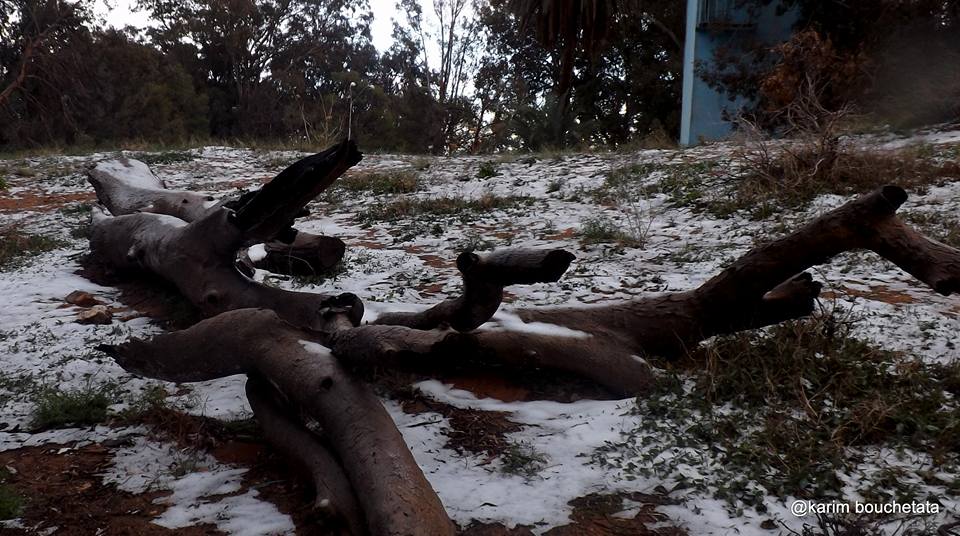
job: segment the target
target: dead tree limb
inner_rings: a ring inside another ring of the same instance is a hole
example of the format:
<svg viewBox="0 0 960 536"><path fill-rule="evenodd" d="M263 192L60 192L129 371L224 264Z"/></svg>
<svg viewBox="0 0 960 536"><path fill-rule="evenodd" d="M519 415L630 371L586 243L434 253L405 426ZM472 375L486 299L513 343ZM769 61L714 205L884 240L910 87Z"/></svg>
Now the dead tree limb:
<svg viewBox="0 0 960 536"><path fill-rule="evenodd" d="M246 396L266 438L282 453L304 467L308 471L315 490L314 508L319 512L325 530L333 534L360 536L368 533L360 506L347 477L338 460L323 439L291 416L296 414L279 399L283 396L266 380L253 375L246 382Z"/></svg>
<svg viewBox="0 0 960 536"><path fill-rule="evenodd" d="M219 204L214 197L181 190L168 190L163 182L149 168L145 163L134 159L121 158L116 160L102 162L87 171L88 180L96 191L98 200L115 216L144 212L149 212L173 216L187 222L194 222Z"/></svg>
<svg viewBox="0 0 960 536"><path fill-rule="evenodd" d="M266 309L244 309L221 314L185 330L158 336L147 342L134 339L115 347L101 347L127 370L147 377L178 382L202 381L240 373L254 374L266 378L286 397L297 404L320 424L332 448L339 458L363 511L370 533L378 535L453 535L453 528L438 498L424 477L388 413L366 385L345 372L326 347L311 341L312 335L285 322L274 312Z"/></svg>
<svg viewBox="0 0 960 536"><path fill-rule="evenodd" d="M236 201L225 201L193 192L181 190L171 190L141 161L125 158L105 161L88 170L88 180L95 188L99 201L115 216L145 212L169 215L190 223L223 206L230 208L251 201L260 191L250 192ZM288 228L280 232L284 241L277 238L264 242L257 254L247 259L244 265L277 273L296 275L312 275L331 270L342 258L345 251L345 243L337 238L296 231Z"/></svg>
<svg viewBox="0 0 960 536"><path fill-rule="evenodd" d="M464 288L462 296L449 299L421 312L411 313L389 313L382 315L376 320L375 324L400 325L420 330L427 330L446 325L458 331L465 332L473 330L489 320L501 305L504 287L516 284L529 284L543 282L557 282L575 257L570 253L561 249L549 250L512 249L498 251L482 256L469 252L462 253L457 259L456 264L463 276Z"/></svg>

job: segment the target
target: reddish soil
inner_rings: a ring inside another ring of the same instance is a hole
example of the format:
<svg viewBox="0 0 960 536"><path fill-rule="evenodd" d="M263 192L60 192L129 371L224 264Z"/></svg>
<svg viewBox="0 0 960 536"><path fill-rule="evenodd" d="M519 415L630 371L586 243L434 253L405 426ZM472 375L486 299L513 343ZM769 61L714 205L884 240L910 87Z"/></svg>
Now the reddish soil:
<svg viewBox="0 0 960 536"><path fill-rule="evenodd" d="M49 534L86 536L96 534L108 536L161 535L176 535L193 536L222 534L213 526L205 525L173 530L154 525L149 521L163 511L163 507L152 503L169 492L152 492L137 495L121 491L110 485L103 485L101 475L110 465L111 456L107 448L100 445L91 445L57 454L62 445L16 449L0 453L0 464L16 471L7 481L25 501L20 523L31 530L15 529L4 529L4 534L25 535L53 529Z"/></svg>
<svg viewBox="0 0 960 536"><path fill-rule="evenodd" d="M555 234L543 236L543 239L552 240L568 240L573 238L576 236L577 232L575 228L567 228L560 232Z"/></svg>
<svg viewBox="0 0 960 536"><path fill-rule="evenodd" d="M885 286L876 285L865 291L843 286L839 287L839 292L846 295L860 297L874 301L884 302L890 304L900 304L913 303L917 300L912 296L905 292L891 289ZM820 295L825 298L832 298L837 297L836 293L828 291Z"/></svg>
<svg viewBox="0 0 960 536"><path fill-rule="evenodd" d="M88 192L62 193L50 193L18 192L16 197L0 196L0 213L8 213L30 211L50 212L79 201L88 202L95 200L95 194L92 191Z"/></svg>
<svg viewBox="0 0 960 536"><path fill-rule="evenodd" d="M462 409L439 402L424 396L417 390L399 393L402 410L407 413L416 414L428 412L435 412L447 417L450 427L446 432L448 440L445 446L459 452L487 455L491 459L500 455L509 445L505 435L520 430L521 426L507 419L507 413Z"/></svg>

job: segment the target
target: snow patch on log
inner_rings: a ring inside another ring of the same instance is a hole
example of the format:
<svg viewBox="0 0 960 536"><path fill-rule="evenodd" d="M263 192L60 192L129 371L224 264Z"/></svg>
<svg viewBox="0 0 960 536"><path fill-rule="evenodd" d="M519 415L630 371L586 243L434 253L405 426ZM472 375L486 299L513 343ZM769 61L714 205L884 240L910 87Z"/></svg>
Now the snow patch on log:
<svg viewBox="0 0 960 536"><path fill-rule="evenodd" d="M304 349L312 354L327 357L332 355L330 349L322 345L315 342L304 340L299 340L299 342Z"/></svg>
<svg viewBox="0 0 960 536"><path fill-rule="evenodd" d="M592 337L592 334L583 331L571 329L564 326L549 323L539 322L525 322L518 316L512 313L505 311L498 311L493 317L492 321L478 328L478 331L507 331L538 335L584 339Z"/></svg>
<svg viewBox="0 0 960 536"><path fill-rule="evenodd" d="M265 244L261 243L249 247L247 251L247 255L252 262L258 262L266 258L267 254Z"/></svg>
<svg viewBox="0 0 960 536"><path fill-rule="evenodd" d="M98 164L93 169L94 172L98 172L111 177L117 182L121 182L132 187L151 190L158 190L164 188L163 182L152 172L147 164L138 160L126 158L121 159L105 161Z"/></svg>
<svg viewBox="0 0 960 536"><path fill-rule="evenodd" d="M179 218L173 216L158 214L155 216L160 224L176 228L184 227L188 223Z"/></svg>

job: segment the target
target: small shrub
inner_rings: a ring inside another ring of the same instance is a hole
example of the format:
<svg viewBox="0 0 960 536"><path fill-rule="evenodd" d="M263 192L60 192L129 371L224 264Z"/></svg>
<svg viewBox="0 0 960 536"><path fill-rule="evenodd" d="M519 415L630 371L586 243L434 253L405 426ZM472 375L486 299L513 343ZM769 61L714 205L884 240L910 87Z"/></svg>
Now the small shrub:
<svg viewBox="0 0 960 536"><path fill-rule="evenodd" d="M584 219L581 223L580 235L583 243L587 244L610 243L614 243L628 247L642 247L643 242L640 238L623 231L619 226L609 219L601 217Z"/></svg>
<svg viewBox="0 0 960 536"><path fill-rule="evenodd" d="M0 520L6 520L13 519L19 516L23 508L23 499L10 484L7 483L10 477L9 471L4 468L0 467Z"/></svg>
<svg viewBox="0 0 960 536"><path fill-rule="evenodd" d="M0 229L0 272L19 268L30 257L65 246L66 244L61 240L41 235L25 233L13 227Z"/></svg>
<svg viewBox="0 0 960 536"><path fill-rule="evenodd" d="M491 250L495 248L495 243L485 238L475 231L467 231L462 239L457 243L457 250L466 252Z"/></svg>
<svg viewBox="0 0 960 536"><path fill-rule="evenodd" d="M838 146L827 150L811 147L793 148L786 146L762 158L747 157L734 195L736 204L744 208L756 205L760 202L772 202L781 207L790 208L802 207L819 195L826 194L849 195L868 192L888 184L895 184L916 192L922 192L929 186L941 184L951 179L960 180L960 162L926 157L922 148L909 148L893 151L883 151L863 149L845 149Z"/></svg>
<svg viewBox="0 0 960 536"><path fill-rule="evenodd" d="M35 400L36 408L31 423L31 427L36 430L42 430L73 425L85 425L101 423L107 420L107 408L113 401L113 388L104 386L96 387L88 386L80 389L63 391L53 388L46 388L39 391Z"/></svg>
<svg viewBox="0 0 960 536"><path fill-rule="evenodd" d="M539 473L546 465L548 460L545 455L537 451L525 443L511 443L500 455L502 463L501 471L505 473L519 475L527 478L531 478Z"/></svg>
<svg viewBox="0 0 960 536"><path fill-rule="evenodd" d="M486 179L501 175L498 170L498 166L495 162L491 161L485 161L480 163L476 176L481 179Z"/></svg>
<svg viewBox="0 0 960 536"><path fill-rule="evenodd" d="M416 173L408 170L395 170L386 172L367 172L354 174L336 183L336 187L349 192L368 192L376 195L412 193L420 189L420 182Z"/></svg>

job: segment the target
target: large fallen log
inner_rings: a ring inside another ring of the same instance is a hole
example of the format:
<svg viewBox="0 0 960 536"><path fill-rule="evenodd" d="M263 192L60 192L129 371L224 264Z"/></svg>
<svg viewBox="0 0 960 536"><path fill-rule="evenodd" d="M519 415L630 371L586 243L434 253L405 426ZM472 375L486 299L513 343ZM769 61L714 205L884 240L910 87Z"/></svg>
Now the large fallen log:
<svg viewBox="0 0 960 536"><path fill-rule="evenodd" d="M470 363L563 371L591 379L620 395L638 395L652 386L655 377L646 358L676 356L710 336L765 326L811 314L821 287L804 271L848 250L867 249L878 253L944 295L960 290L960 251L932 241L906 226L894 213L907 197L902 189L889 185L817 218L791 234L755 248L697 289L590 307L533 307L499 311L505 286L559 280L574 257L565 251L506 250L485 255L466 253L457 258L464 282L463 294L416 313L384 313L371 324L359 325L364 306L354 295L333 296L284 291L255 283L233 267L237 250L286 229L299 210L359 157L347 142L288 168L258 193L231 206L215 206L189 223L174 216L140 213L116 217L96 211L91 242L94 253L116 267L146 269L168 280L211 318L183 331L105 349L126 369L145 376L174 381L198 381L242 372L253 376L252 401L266 428L282 431L281 449L312 468L338 460L356 496L367 528L374 534L450 534L453 528L385 410L363 385L342 367L415 367L428 371ZM350 495L336 490L314 470L317 492L339 502L331 509L350 519ZM301 408L323 428L323 443L308 433L293 407ZM358 521L344 523L355 532ZM332 454L328 458L320 451L328 446ZM280 398L287 404L269 404Z"/></svg>
<svg viewBox="0 0 960 536"><path fill-rule="evenodd" d="M89 182L94 186L99 201L114 217L142 212L169 215L190 223L221 207L237 208L257 195L259 191L249 192L237 200L221 200L194 192L168 189L166 184L153 173L146 164L134 159L123 158L99 163L88 171ZM342 259L346 245L338 238L308 233L285 228L270 240L256 245L255 252L240 259L242 265L275 273L294 275L316 275L329 271ZM307 215L307 211L303 209L296 214Z"/></svg>
<svg viewBox="0 0 960 536"><path fill-rule="evenodd" d="M379 535L441 535L453 533L453 528L439 500L420 470L389 415L367 386L344 370L326 347L311 341L312 334L283 321L275 312L265 309L244 309L223 313L185 330L158 336L148 342L132 340L116 347L101 347L126 369L143 376L176 382L202 381L243 373L265 378L284 396L298 405L319 423L326 439L340 460L365 517L370 534ZM333 504L333 511L350 511L349 505Z"/></svg>

